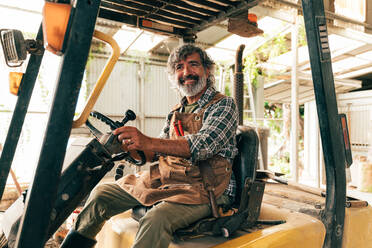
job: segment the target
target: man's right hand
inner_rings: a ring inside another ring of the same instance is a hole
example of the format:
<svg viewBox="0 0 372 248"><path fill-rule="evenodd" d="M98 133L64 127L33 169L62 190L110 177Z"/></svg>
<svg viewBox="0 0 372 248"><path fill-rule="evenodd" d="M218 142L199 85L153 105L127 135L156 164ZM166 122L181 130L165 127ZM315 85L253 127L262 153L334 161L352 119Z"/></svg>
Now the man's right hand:
<svg viewBox="0 0 372 248"><path fill-rule="evenodd" d="M184 137L180 137L180 139L163 139L150 137L145 135L141 132L135 127L127 126L123 126L113 131L113 135L118 135L118 140L124 144L122 145L126 145L129 151L137 150L141 150L145 152L147 158L147 161L151 161L152 156L150 157L147 156L149 154L160 153L168 155L177 156L185 158L189 158L191 156L190 149L188 142Z"/></svg>

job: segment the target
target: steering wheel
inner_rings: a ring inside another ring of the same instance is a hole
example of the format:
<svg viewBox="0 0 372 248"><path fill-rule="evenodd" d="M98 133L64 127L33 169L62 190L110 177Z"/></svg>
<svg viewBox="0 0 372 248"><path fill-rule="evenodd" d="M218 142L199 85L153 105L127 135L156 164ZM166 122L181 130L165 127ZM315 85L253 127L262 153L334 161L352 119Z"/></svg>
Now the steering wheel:
<svg viewBox="0 0 372 248"><path fill-rule="evenodd" d="M125 114L125 116L121 122L117 121L114 121L108 117L96 111L91 112L90 115L91 116L101 121L109 126L112 131L116 129L125 125L128 121L137 119L135 113L131 110L127 110ZM132 157L129 152L124 152L120 153L114 157L113 156L112 161L125 160L129 162L138 166L144 165L146 162L146 158L144 152L139 150L136 150L139 156L140 156L140 160L138 160ZM103 136L102 132L101 132L96 128L87 120L86 125L89 129L92 134L98 139L99 139ZM118 139L116 138L118 137L113 137L115 138L110 140Z"/></svg>

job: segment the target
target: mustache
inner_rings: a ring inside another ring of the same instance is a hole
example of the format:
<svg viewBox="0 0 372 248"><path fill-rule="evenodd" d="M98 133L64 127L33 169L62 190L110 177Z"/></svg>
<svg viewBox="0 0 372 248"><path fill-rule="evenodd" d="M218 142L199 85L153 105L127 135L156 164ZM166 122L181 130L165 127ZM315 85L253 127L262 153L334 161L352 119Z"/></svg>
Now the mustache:
<svg viewBox="0 0 372 248"><path fill-rule="evenodd" d="M186 80L193 80L197 81L199 80L199 76L195 75L188 75L185 77L181 77L180 76L179 81L182 85Z"/></svg>

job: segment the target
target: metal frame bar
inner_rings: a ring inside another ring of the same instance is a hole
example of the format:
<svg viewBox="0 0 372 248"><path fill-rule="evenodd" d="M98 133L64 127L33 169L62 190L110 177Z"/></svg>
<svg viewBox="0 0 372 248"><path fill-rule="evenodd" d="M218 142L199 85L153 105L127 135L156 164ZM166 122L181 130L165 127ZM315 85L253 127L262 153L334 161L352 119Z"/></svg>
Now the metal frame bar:
<svg viewBox="0 0 372 248"><path fill-rule="evenodd" d="M222 21L231 16L236 15L258 4L259 0L243 0L234 2L226 0L210 1L191 0L190 3L172 0L164 2L164 1L135 0L127 3L122 2L118 0L102 0L102 9L103 13L100 13L100 17L112 20L126 22L127 20L133 22L133 17L125 14L130 13L140 16L142 18L151 20L155 22L159 21L164 25L172 26L176 25L182 31L172 32L169 33L181 36L186 36L190 34L194 34ZM127 16L123 19L123 17L115 16L115 11ZM109 15L108 12L111 12L114 16Z"/></svg>
<svg viewBox="0 0 372 248"><path fill-rule="evenodd" d="M194 18L190 18L192 12L186 12L188 11L183 12L183 14L174 13L175 11L171 12L166 9L171 4L169 3L163 3L163 5L159 6L154 6L139 4L135 2L125 2L117 0L110 0L110 2L103 1L101 6L107 6L105 7L115 6L115 5L123 7L123 9L127 9L129 14L131 10L132 11L137 11L144 12L141 16L144 18L149 18L152 16L162 16L174 19L181 21L184 21L193 24L200 24L200 19L196 20L194 14Z"/></svg>
<svg viewBox="0 0 372 248"><path fill-rule="evenodd" d="M42 248L46 240L48 227L55 217L54 204L56 199L58 186L70 131L85 67L87 59L100 4L100 0L92 0L88 1L77 1L73 16L70 34L67 41L69 45L66 50L60 70L52 107L50 111L48 123L35 175L27 196L25 208L18 233L16 245L15 247L20 248L30 247L37 248Z"/></svg>
<svg viewBox="0 0 372 248"><path fill-rule="evenodd" d="M112 20L130 25L135 27L139 27L143 29L155 31L159 33L170 35L169 34L179 37L183 37L181 36L189 29L180 28L171 26L164 24L166 26L170 27L174 31L168 31L157 28L142 27L141 24L144 19L142 18L138 18L132 15L128 15L124 13L120 12L114 11L110 9L101 8L99 12L99 17L106 19Z"/></svg>
<svg viewBox="0 0 372 248"><path fill-rule="evenodd" d="M173 25L177 25L179 27L184 28L188 28L190 29L194 27L195 25L187 23L188 22L180 21L164 17L159 15L153 14L149 15L148 15L146 19L148 19L152 20L156 22L157 21L170 23L168 24Z"/></svg>
<svg viewBox="0 0 372 248"><path fill-rule="evenodd" d="M183 2L174 0L170 0L168 5L166 6L171 6L180 7L186 9L190 11L194 11L194 12L206 15L217 15L218 13L217 11L213 11L209 9L201 8L190 4L186 2ZM148 5L160 8L165 4L161 1L145 0L134 0L134 2L139 2Z"/></svg>
<svg viewBox="0 0 372 248"><path fill-rule="evenodd" d="M202 0L189 0L189 2L191 2L197 5L202 6L208 9L213 9L220 12L221 11L226 11L226 7L224 5L216 4L218 3Z"/></svg>
<svg viewBox="0 0 372 248"><path fill-rule="evenodd" d="M164 8L164 10L168 10L174 12L175 12L181 15L186 15L192 18L200 20L207 20L208 18L207 16L200 14L196 12L188 11L184 9L182 9L177 6L170 5L166 5Z"/></svg>
<svg viewBox="0 0 372 248"><path fill-rule="evenodd" d="M302 4L307 38L310 58L316 103L325 164L326 176L326 200L325 209L322 210L322 220L326 228L326 235L323 247L342 247L342 242L344 225L346 190L346 180L345 171L346 163L345 154L343 148L343 141L341 124L339 119L337 105L331 61L330 49L328 47L328 38L325 13L323 0L302 0Z"/></svg>
<svg viewBox="0 0 372 248"><path fill-rule="evenodd" d="M7 134L0 160L0 199L2 198L6 183L14 157L24 121L32 94L36 80L40 67L43 56L43 54L38 56L36 55L31 55L26 71L22 79L19 90L17 102L13 113L12 118ZM41 24L36 38L38 40L42 40L43 36Z"/></svg>
<svg viewBox="0 0 372 248"><path fill-rule="evenodd" d="M257 5L259 1L260 0L243 0L245 1L240 1L238 2L240 3L235 6L231 6L225 10L220 12L220 14L211 17L206 21L202 22L202 24L197 26L192 29L192 32L195 33L205 29L209 27L226 19L226 18L242 12L243 11L253 7Z"/></svg>

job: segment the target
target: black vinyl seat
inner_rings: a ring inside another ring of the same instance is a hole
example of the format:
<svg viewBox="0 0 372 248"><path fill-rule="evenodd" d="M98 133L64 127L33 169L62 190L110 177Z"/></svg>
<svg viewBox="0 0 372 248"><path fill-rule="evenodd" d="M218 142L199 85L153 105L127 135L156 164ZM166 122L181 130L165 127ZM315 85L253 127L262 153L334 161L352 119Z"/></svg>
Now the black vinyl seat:
<svg viewBox="0 0 372 248"><path fill-rule="evenodd" d="M235 176L236 182L236 194L235 201L233 205L239 207L243 190L246 183L246 180L250 180L252 182L255 180L258 161L259 139L257 134L254 128L247 126L239 126L237 132L236 140L237 140L238 155L236 156L234 160L232 169Z"/></svg>

